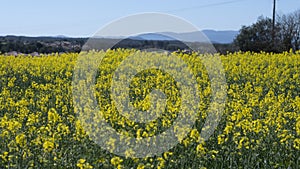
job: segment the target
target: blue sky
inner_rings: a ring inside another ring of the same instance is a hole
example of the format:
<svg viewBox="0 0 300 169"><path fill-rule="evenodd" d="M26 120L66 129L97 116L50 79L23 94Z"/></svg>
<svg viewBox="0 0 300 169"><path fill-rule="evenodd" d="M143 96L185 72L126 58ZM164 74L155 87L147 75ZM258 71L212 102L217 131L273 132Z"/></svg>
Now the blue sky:
<svg viewBox="0 0 300 169"><path fill-rule="evenodd" d="M162 12L180 17L185 19L196 26L200 29L231 30L239 30L242 25L248 25L255 22L260 15L272 17L272 6L273 0L184 0L186 1L178 0L104 0L106 1L98 0L51 0L47 1L35 0L1 0L0 11L1 20L0 29L0 35L16 35L39 36L51 36L62 35L78 37L87 37L93 35L95 32L108 23L121 17L144 12ZM300 8L300 0L277 0L277 13L282 14L292 12Z"/></svg>

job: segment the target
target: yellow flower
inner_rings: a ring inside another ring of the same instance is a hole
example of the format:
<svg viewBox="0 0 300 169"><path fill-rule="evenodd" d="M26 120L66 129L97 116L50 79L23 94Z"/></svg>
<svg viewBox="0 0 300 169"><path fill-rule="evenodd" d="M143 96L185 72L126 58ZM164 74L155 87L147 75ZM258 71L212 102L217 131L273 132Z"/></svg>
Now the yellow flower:
<svg viewBox="0 0 300 169"><path fill-rule="evenodd" d="M48 152L51 152L54 148L54 143L50 141L45 141L43 145L44 150Z"/></svg>
<svg viewBox="0 0 300 169"><path fill-rule="evenodd" d="M22 133L22 134L17 135L16 138L16 143L20 145L22 148L26 143L26 138L25 134Z"/></svg>
<svg viewBox="0 0 300 169"><path fill-rule="evenodd" d="M125 151L125 157L131 157L136 153L131 149L129 149Z"/></svg>
<svg viewBox="0 0 300 169"><path fill-rule="evenodd" d="M295 127L296 132L299 136L300 134L300 116L297 120ZM300 109L300 105L299 103L299 107Z"/></svg>
<svg viewBox="0 0 300 169"><path fill-rule="evenodd" d="M168 157L173 155L173 153L171 152L164 152L163 155L164 159L167 160L168 160Z"/></svg>
<svg viewBox="0 0 300 169"><path fill-rule="evenodd" d="M123 158L122 160L121 158L116 156L117 157L113 157L111 160L111 164L115 166L117 166L123 162Z"/></svg>
<svg viewBox="0 0 300 169"><path fill-rule="evenodd" d="M137 138L141 138L142 134L142 129L138 129L136 133L137 134Z"/></svg>
<svg viewBox="0 0 300 169"><path fill-rule="evenodd" d="M300 139L298 138L294 140L294 142L293 147L298 150L300 150Z"/></svg>
<svg viewBox="0 0 300 169"><path fill-rule="evenodd" d="M57 121L61 121L61 119L59 115L54 108L51 108L48 112L48 121L51 123L56 123Z"/></svg>
<svg viewBox="0 0 300 169"><path fill-rule="evenodd" d="M226 136L224 135L218 135L218 144L223 144L225 141L224 137Z"/></svg>
<svg viewBox="0 0 300 169"><path fill-rule="evenodd" d="M87 161L84 159L79 159L78 162L79 164L83 164Z"/></svg>
<svg viewBox="0 0 300 169"><path fill-rule="evenodd" d="M144 125L123 117L111 95L112 79L116 70L126 57L137 52L145 57L144 62L148 62L150 67L155 65L148 59L152 54L140 51L121 49L116 50L84 52L87 57L82 60L78 60L78 54L72 53L38 57L17 57L0 55L0 168L23 168L25 164L30 168L42 167L35 166L36 162L49 165L64 165L58 167L65 168L75 165L80 169L93 168L89 160L98 167L128 168L121 157L102 155L96 156L88 154L91 159L80 159L80 153L97 153L99 149L91 149L86 151L92 138L101 137L97 130L102 127L94 123L88 124L92 120L97 121L99 116L93 114L93 108L89 104L94 103L94 99L85 99L92 93L84 91L76 99L72 92L79 88L88 87L86 82L94 82L95 88L95 94L100 110L99 114L121 135L121 139L106 138L108 150L115 151L117 141L128 141L135 136L140 139L158 135L175 123L181 109L183 113L182 117L192 114L182 104L186 102L180 97L186 95L180 91L182 86L172 76L157 70L146 70L135 76L130 83L130 95L122 94L116 96L122 98L128 97L135 110L146 110L151 107L152 99L149 94L154 88L162 91L167 97L166 112L159 113L160 118ZM229 161L238 154L243 159L247 153L260 154L260 150L267 153L275 149L278 154L296 154L300 149L300 98L297 92L299 81L299 67L300 51L277 54L243 52L221 55L228 86L224 88L227 92L226 106L219 125L211 137L210 145L206 147L204 139L198 136L213 128L200 128L209 116L210 110L214 110L221 105L213 103L218 100L210 100L213 94L220 95L218 91L213 91L213 81L218 87L219 79L209 75L207 71L209 67L215 74L219 74L213 61L214 55L206 55L174 53L185 61L198 82L199 100L198 122L190 133L186 133L185 126L174 125L174 132L181 144L177 147L185 147L192 156L196 154L204 164L213 163L225 158ZM130 160L130 166L135 166L139 169L148 168L164 168L169 163L176 167L177 159L193 160L186 157L175 147L171 152L164 152L161 157L146 157L142 159L134 158ZM274 162L274 168L285 168L297 166L295 156L290 156L289 163L280 163L281 159L271 156L257 157L258 166L265 161ZM76 63L83 63L83 70L78 72L87 79L78 80L78 87L72 86L72 76L77 74L73 70ZM106 55L99 66L92 56L101 56ZM62 156L67 149L72 155L68 161ZM94 81L92 70L93 66L99 70ZM135 153L130 149L125 152L125 156L130 157ZM77 106L73 104L79 100L84 100L83 105ZM177 69L177 64L172 62L166 65ZM127 76L123 74L117 77L121 80L127 80ZM197 63L208 62L207 66ZM172 152L176 152L174 159Z"/></svg>
<svg viewBox="0 0 300 169"><path fill-rule="evenodd" d="M0 156L3 161L7 161L7 158L9 153L5 151L1 156L0 154Z"/></svg>
<svg viewBox="0 0 300 169"><path fill-rule="evenodd" d="M225 127L224 131L227 136L231 131L232 129L232 127L233 126L229 125Z"/></svg>
<svg viewBox="0 0 300 169"><path fill-rule="evenodd" d="M195 140L198 140L199 136L200 136L198 130L197 129L193 129L191 132L190 137Z"/></svg>
<svg viewBox="0 0 300 169"><path fill-rule="evenodd" d="M80 168L81 169L91 169L94 167L88 163L87 163L85 159L79 159L77 162L76 166Z"/></svg>
<svg viewBox="0 0 300 169"><path fill-rule="evenodd" d="M165 162L166 162L163 158L159 157L157 158L159 162L159 163L157 167L157 169L161 169L165 167Z"/></svg>
<svg viewBox="0 0 300 169"><path fill-rule="evenodd" d="M144 164L139 163L137 167L137 169L144 169L145 168Z"/></svg>
<svg viewBox="0 0 300 169"><path fill-rule="evenodd" d="M206 152L206 151L202 144L198 144L196 148L196 152L201 156L205 154Z"/></svg>
<svg viewBox="0 0 300 169"><path fill-rule="evenodd" d="M65 135L69 134L70 132L69 127L62 123L59 123L57 126L57 131Z"/></svg>

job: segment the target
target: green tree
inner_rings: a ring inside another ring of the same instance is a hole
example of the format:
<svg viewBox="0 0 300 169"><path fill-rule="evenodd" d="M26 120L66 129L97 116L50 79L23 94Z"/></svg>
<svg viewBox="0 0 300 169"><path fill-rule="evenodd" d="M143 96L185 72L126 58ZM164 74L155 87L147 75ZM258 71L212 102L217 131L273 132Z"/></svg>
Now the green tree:
<svg viewBox="0 0 300 169"><path fill-rule="evenodd" d="M273 42L273 32L272 19L268 18L259 17L256 23L255 23L250 26L243 26L240 31L234 42L236 45L240 47L240 50L245 51L251 51L258 52L262 51L273 52L278 52L281 48L278 42L278 37L277 33L275 33L275 39ZM274 32L278 32L278 28L277 25Z"/></svg>
<svg viewBox="0 0 300 169"><path fill-rule="evenodd" d="M293 49L294 51L296 50L300 50L300 10L298 10L292 13L280 16L278 16L278 24L280 28L280 36L283 46L284 50L288 50Z"/></svg>

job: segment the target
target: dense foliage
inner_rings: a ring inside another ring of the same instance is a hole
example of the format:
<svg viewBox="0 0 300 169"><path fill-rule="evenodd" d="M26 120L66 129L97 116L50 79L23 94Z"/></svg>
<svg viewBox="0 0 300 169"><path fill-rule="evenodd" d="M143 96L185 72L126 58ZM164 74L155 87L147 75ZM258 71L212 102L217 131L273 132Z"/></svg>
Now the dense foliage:
<svg viewBox="0 0 300 169"><path fill-rule="evenodd" d="M39 53L43 53L66 52L80 52L83 44L86 42L87 38L79 38L57 37L36 37L14 36L0 36L0 53L8 53L13 52L27 54L31 54L35 52Z"/></svg>
<svg viewBox="0 0 300 169"><path fill-rule="evenodd" d="M131 39L116 39L100 38L96 39L88 38L79 38L57 37L35 37L13 36L7 36L1 37L0 35L0 53L5 54L12 55L25 54L36 55L53 53L57 52L62 53L74 52L78 53L82 50L83 46L87 40L92 41L96 44L98 44L97 48L98 50L99 45L101 49L105 50L109 48L116 48L143 49L156 48L171 51L175 51L179 49L184 50L190 50L189 46L193 46L200 47L208 44L202 44L198 42L185 42L166 40L153 40ZM226 54L228 51L231 52L237 51L239 50L237 46L233 44L213 44L217 51L220 53ZM196 50L202 50L201 48L199 49Z"/></svg>
<svg viewBox="0 0 300 169"><path fill-rule="evenodd" d="M227 97L225 111L217 128L209 140L201 143L200 132L206 117L206 112L210 99L211 92L210 81L206 71L195 53L191 54L176 53L190 65L197 80L201 100L198 118L192 131L178 145L159 156L144 158L130 158L114 155L103 149L92 141L84 130L74 110L72 92L72 77L78 54L54 54L40 57L22 56L0 56L0 168L136 168L140 169L147 168L289 168L298 168L300 163L300 87L300 69L300 52L275 54L246 52L229 54L221 57L226 74L227 86ZM118 115L111 101L109 90L112 74L122 60L131 54L135 50L118 50L108 50L104 64L100 65L96 85L96 95L107 120L118 132L122 132L135 137L148 137L169 127L176 115L180 93L173 79L167 74L158 70L148 70L138 74L131 85L130 95L132 104L139 109L149 109L149 98L146 97L150 90L154 88L160 88L169 99L167 106L167 111L159 121L148 124L140 124L134 123Z"/></svg>
<svg viewBox="0 0 300 169"><path fill-rule="evenodd" d="M235 39L235 44L243 51L251 51L258 52L262 51L269 52L275 52L280 53L284 51L288 51L291 50L296 51L300 49L300 10L296 11L288 14L278 15L275 21L269 18L259 17L256 22L249 26L244 26L240 29L240 33L238 35Z"/></svg>

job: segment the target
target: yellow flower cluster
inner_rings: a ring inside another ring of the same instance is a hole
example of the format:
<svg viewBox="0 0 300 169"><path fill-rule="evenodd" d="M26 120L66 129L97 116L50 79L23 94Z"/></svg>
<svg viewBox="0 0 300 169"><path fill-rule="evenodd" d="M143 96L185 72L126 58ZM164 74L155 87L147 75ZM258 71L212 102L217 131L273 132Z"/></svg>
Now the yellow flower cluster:
<svg viewBox="0 0 300 169"><path fill-rule="evenodd" d="M83 95L79 98L73 97L72 90L73 73L78 57L76 53L46 55L41 57L21 56L0 56L0 168L135 168L139 169L154 168L207 168L297 168L300 161L300 52L293 53L287 52L280 54L241 52L220 56L225 70L227 86L227 97L225 109L218 126L211 137L204 142L201 136L201 131L208 116L207 111L211 102L212 90L211 81L219 81L209 76L197 53L189 54L177 53L176 55L186 62L196 79L200 98L198 106L186 104L192 107L197 107L197 118L193 127L186 137L178 136L179 144L159 156L140 158L129 158L137 153L130 149L126 150L124 157L115 155L104 149L94 142L93 138L97 136L97 124L91 124L91 130L85 130L85 125L96 119L92 114L93 107L86 106L94 100L85 100L86 105L79 107L74 107L74 100L87 98ZM166 95L165 111L155 120L145 123L135 122L124 116L118 110L117 105L111 97L111 87L114 74L124 59L137 51L133 50L117 49L97 52L93 50L86 55L105 55L98 69L94 88L101 115L109 125L122 135L139 139L148 138L159 134L171 127L182 109L189 116L188 108L181 106L182 102L187 102L181 99L182 94L180 86L172 76L166 72L156 69L145 70L135 75L130 83L128 96L132 106L137 110L144 111L151 109L151 99L150 94L153 89L158 89ZM115 145L119 140L112 138L104 138L110 151L120 149ZM94 82L87 72L79 72L88 75L86 81ZM180 131L186 126L175 126L173 130ZM152 54L143 51L138 54L148 57ZM217 109L219 105L213 102L212 109ZM125 75L119 75L119 80L126 79ZM169 62L169 67L176 67L175 63ZM127 96L121 93L117 96L122 98ZM207 60L215 56L204 56ZM84 116L79 116L78 112L84 112ZM84 119L86 124L81 124Z"/></svg>

